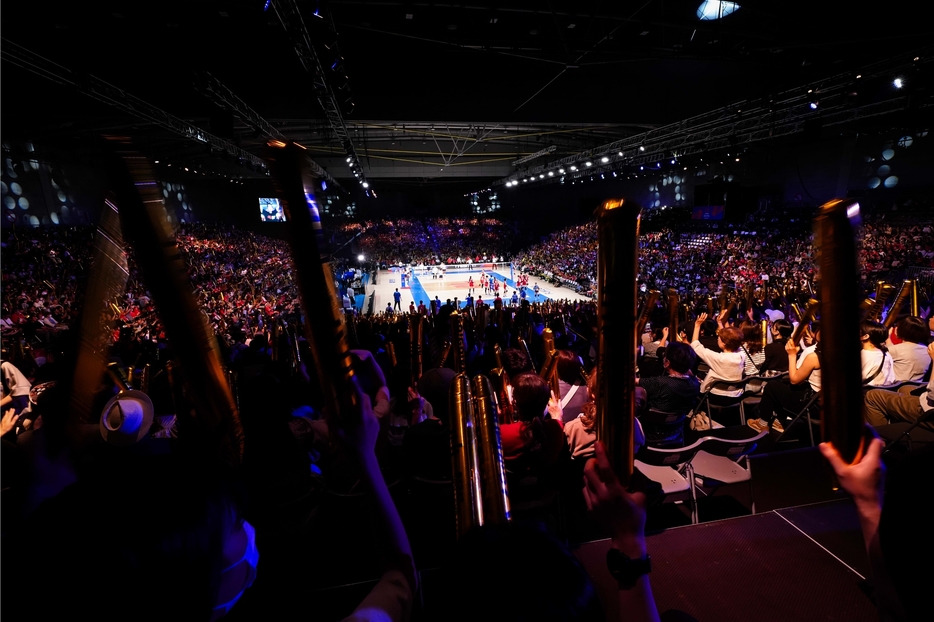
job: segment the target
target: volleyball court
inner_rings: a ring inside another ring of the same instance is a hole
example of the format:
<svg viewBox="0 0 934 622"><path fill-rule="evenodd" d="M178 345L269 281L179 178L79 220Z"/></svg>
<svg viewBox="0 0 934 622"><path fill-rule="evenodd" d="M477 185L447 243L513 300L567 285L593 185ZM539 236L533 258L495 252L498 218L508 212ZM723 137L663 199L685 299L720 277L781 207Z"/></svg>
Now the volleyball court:
<svg viewBox="0 0 934 622"><path fill-rule="evenodd" d="M511 263L475 264L449 265L443 271L436 267L419 266L408 269L400 267L379 271L376 285L368 286L367 295L375 291L374 312L386 311L387 305L394 306L394 294L397 287L401 296L401 312L407 312L411 303L417 307L421 301L428 308L436 296L442 303L457 298L460 307L464 307L472 279L474 286L472 292L475 301L481 299L490 306L496 295L493 290L485 291L481 284L481 277L494 278L500 283L499 295L509 305L515 292L517 300L522 301L521 291L525 293L525 299L531 302L569 299L573 301L590 299L568 288L553 285L535 276L521 274ZM528 282L520 289L515 288L519 279ZM537 284L539 289L537 297L534 289Z"/></svg>

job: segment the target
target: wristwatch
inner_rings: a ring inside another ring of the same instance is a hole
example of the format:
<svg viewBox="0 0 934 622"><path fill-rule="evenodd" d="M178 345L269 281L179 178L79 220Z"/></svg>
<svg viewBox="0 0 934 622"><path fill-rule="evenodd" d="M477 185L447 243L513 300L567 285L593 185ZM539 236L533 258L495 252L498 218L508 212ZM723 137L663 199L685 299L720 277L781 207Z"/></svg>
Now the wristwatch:
<svg viewBox="0 0 934 622"><path fill-rule="evenodd" d="M607 551L606 561L608 570L613 577L617 580L619 589L630 589L634 587L640 577L651 572L651 563L650 556L646 555L641 558L633 559L625 555L617 549L611 548Z"/></svg>

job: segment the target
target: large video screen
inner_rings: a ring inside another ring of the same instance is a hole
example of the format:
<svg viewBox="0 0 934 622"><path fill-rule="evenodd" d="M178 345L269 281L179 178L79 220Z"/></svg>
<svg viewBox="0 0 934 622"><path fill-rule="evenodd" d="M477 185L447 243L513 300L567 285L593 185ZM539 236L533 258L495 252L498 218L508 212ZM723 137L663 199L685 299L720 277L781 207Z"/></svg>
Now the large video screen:
<svg viewBox="0 0 934 622"><path fill-rule="evenodd" d="M263 222L285 222L286 219L278 198L259 198L259 204L261 220Z"/></svg>
<svg viewBox="0 0 934 622"><path fill-rule="evenodd" d="M692 214L692 219L699 220L722 220L724 217L724 205L709 205L707 206L694 206Z"/></svg>

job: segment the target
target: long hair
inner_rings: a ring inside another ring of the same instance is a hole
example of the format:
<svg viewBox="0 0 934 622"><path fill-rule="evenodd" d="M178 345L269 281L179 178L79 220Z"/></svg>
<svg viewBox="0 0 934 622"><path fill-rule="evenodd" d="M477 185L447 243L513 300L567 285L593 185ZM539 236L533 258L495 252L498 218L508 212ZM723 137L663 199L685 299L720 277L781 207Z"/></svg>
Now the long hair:
<svg viewBox="0 0 934 622"><path fill-rule="evenodd" d="M747 350L750 355L758 353L762 350L762 332L760 323L746 319L739 325L743 333L744 344Z"/></svg>
<svg viewBox="0 0 934 622"><path fill-rule="evenodd" d="M884 352L887 352L886 341L888 337L888 330L881 323L869 320L864 320L860 326L861 335L867 335L870 343Z"/></svg>
<svg viewBox="0 0 934 622"><path fill-rule="evenodd" d="M594 432L596 410L597 392L597 374L595 369L590 375L588 379L587 387L592 399L583 405L582 415L580 419L585 431L590 432Z"/></svg>

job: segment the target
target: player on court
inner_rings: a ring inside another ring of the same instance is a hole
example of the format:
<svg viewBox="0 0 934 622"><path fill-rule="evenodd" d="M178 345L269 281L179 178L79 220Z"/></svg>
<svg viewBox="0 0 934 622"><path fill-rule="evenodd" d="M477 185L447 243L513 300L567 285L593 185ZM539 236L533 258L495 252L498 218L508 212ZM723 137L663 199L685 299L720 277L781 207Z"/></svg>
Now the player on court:
<svg viewBox="0 0 934 622"><path fill-rule="evenodd" d="M538 284L536 283L533 289L534 293L534 301L538 301L540 289Z"/></svg>
<svg viewBox="0 0 934 622"><path fill-rule="evenodd" d="M472 276L470 276L468 282L468 289L469 289L468 293L473 293L474 289L474 281Z"/></svg>

